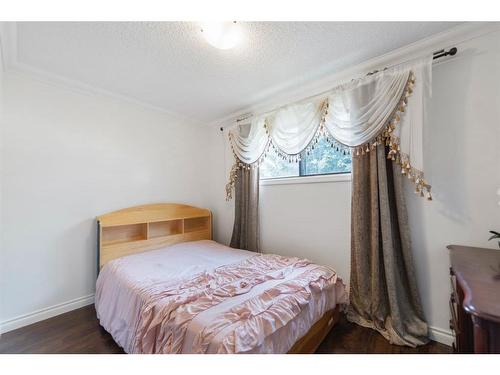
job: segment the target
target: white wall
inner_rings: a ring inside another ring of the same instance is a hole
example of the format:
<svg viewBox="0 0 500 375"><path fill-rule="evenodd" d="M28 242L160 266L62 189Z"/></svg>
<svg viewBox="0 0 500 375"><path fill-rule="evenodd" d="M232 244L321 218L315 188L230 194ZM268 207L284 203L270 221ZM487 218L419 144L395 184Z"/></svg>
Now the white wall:
<svg viewBox="0 0 500 375"><path fill-rule="evenodd" d="M488 230L500 228L500 208L496 192L500 185L500 31L457 45L459 54L447 62L433 67L433 95L429 121L425 129L425 151L424 158L426 178L432 185L434 201L428 202L416 198L408 187L408 199L416 266L420 288L427 318L432 326L448 331L449 266L447 244L459 244L496 248L496 242L487 242L489 235Z"/></svg>
<svg viewBox="0 0 500 375"><path fill-rule="evenodd" d="M349 181L334 182L261 186L261 238L264 251L277 253L283 255L289 255L306 257L318 263L332 266L347 283L350 266L350 193L351 185Z"/></svg>
<svg viewBox="0 0 500 375"><path fill-rule="evenodd" d="M408 184L407 196L418 281L426 316L434 338L443 342L450 342L448 319L449 281L447 244L453 243L489 247L496 247L495 243L487 243L489 229L500 228L500 209L495 192L500 186L500 31L457 44L459 54L443 63L435 64L433 71L433 96L429 119L425 129L425 170L427 179L433 186L434 201L429 202L414 195L412 185ZM262 186L260 211L261 217L262 247L265 252L303 256L324 264L332 265L345 280L349 280L350 249L350 182L332 182L330 183ZM218 182L214 187L214 202L219 201L215 208L216 238L227 243L230 237L233 217L233 202L225 203L220 200L223 195L223 182ZM225 183L232 159L219 132L213 129L213 152L218 153L219 163L213 162L216 169L215 175Z"/></svg>
<svg viewBox="0 0 500 375"><path fill-rule="evenodd" d="M87 93L44 82L33 76L8 71L4 80L4 115L1 119L1 158L3 165L0 176L2 207L0 278L1 289L0 320L6 330L61 311L91 302L96 278L96 231L95 216L109 211L139 204L172 201L207 206L206 194L199 188L205 181L207 176L199 162L204 154L207 128L176 122L167 114L107 96ZM31 313L62 304L53 311L40 311L32 317Z"/></svg>

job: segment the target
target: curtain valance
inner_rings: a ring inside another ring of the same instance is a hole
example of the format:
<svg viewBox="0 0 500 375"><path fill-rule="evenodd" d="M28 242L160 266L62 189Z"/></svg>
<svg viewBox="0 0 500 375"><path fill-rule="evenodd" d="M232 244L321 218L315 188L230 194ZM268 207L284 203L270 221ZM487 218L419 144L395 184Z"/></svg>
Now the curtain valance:
<svg viewBox="0 0 500 375"><path fill-rule="evenodd" d="M387 157L397 162L401 167L402 173L416 184L416 192L431 199L430 186L423 178L422 140L426 98L431 96L431 73L432 57L429 56L381 71L336 87L324 95L299 103L286 106L268 114L255 117L249 124L236 126L229 133L229 139L236 162L231 172L230 181L226 189L227 197L231 198L232 190L238 168L255 168L260 166L268 152L272 149L285 160L296 163L301 160L301 155L310 151L322 136L337 150L363 155L369 152L379 145L389 146Z"/></svg>

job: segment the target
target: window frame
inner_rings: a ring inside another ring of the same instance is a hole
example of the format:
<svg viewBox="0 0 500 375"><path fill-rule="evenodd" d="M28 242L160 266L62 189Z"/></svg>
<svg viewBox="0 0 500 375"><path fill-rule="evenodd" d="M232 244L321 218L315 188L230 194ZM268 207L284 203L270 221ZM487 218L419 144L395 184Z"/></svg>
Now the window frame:
<svg viewBox="0 0 500 375"><path fill-rule="evenodd" d="M284 185L295 184L323 183L342 182L348 182L352 181L352 172L342 172L338 173L321 174L313 175L294 176L284 177L279 177L273 178L259 179L260 186Z"/></svg>
<svg viewBox="0 0 500 375"><path fill-rule="evenodd" d="M302 183L318 182L351 181L352 165L351 161L351 170L348 172L337 172L327 173L309 174L305 174L305 165L307 156L301 158L298 162L298 175L291 176L287 176L269 177L263 178L259 176L259 180L262 185L294 184L300 179L309 179ZM262 184L263 181L276 181L276 183L266 183ZM332 176L342 176L337 178L326 178Z"/></svg>

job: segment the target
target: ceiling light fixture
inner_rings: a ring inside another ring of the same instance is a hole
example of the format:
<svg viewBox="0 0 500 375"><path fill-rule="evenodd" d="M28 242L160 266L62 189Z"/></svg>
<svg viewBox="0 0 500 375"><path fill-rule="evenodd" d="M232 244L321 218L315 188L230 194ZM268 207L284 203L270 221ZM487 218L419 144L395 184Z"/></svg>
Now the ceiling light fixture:
<svg viewBox="0 0 500 375"><path fill-rule="evenodd" d="M241 42L242 38L242 32L239 24L235 21L228 21L224 22L201 22L201 31L204 37L208 43L215 47L219 49L229 49L234 47Z"/></svg>

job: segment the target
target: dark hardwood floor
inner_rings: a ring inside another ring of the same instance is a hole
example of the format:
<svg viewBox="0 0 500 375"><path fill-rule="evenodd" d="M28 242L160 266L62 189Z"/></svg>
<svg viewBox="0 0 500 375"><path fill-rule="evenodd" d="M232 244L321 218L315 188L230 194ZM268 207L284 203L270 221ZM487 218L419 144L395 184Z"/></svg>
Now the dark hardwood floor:
<svg viewBox="0 0 500 375"><path fill-rule="evenodd" d="M110 335L99 326L96 316L94 306L90 305L26 327L3 334L0 338L0 353L86 353L90 354L103 353L123 353L122 349L115 343ZM318 348L317 353L361 353L365 354L372 353L451 353L450 347L434 342L415 349L391 345L378 333L370 329L364 328L348 322L343 318L332 330Z"/></svg>
<svg viewBox="0 0 500 375"><path fill-rule="evenodd" d="M100 327L95 312L94 305L90 305L85 307L3 334L0 338L0 353L86 353L90 354L103 353L123 353L122 349L115 343L110 334Z"/></svg>
<svg viewBox="0 0 500 375"><path fill-rule="evenodd" d="M343 354L452 354L452 348L443 344L431 340L427 345L414 348L392 345L380 334L374 330L356 325L347 321L343 316L338 324L334 326L315 353L332 354L330 353Z"/></svg>

